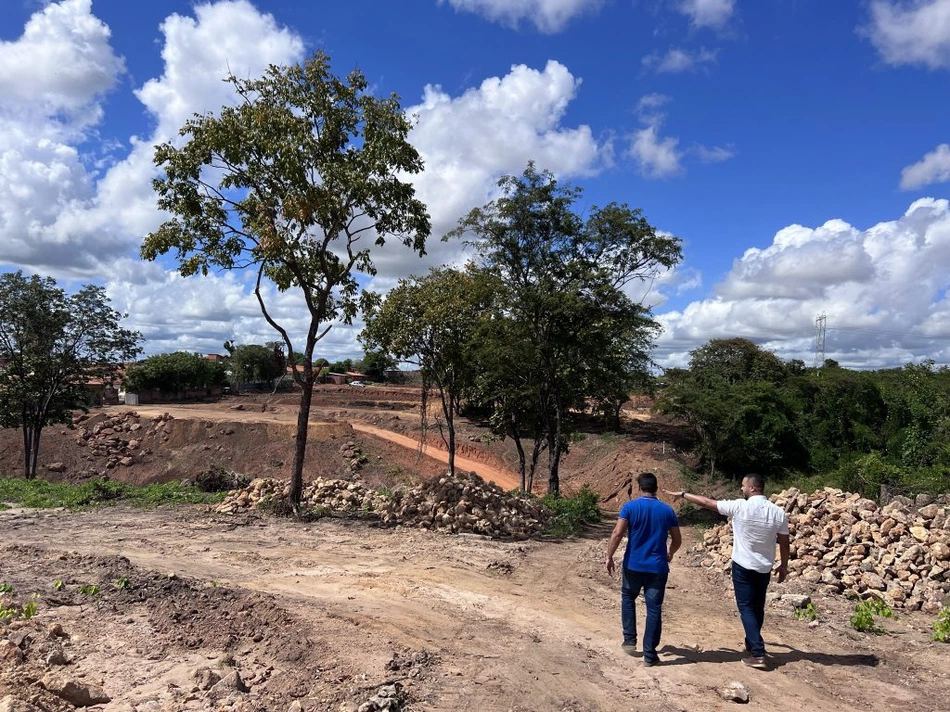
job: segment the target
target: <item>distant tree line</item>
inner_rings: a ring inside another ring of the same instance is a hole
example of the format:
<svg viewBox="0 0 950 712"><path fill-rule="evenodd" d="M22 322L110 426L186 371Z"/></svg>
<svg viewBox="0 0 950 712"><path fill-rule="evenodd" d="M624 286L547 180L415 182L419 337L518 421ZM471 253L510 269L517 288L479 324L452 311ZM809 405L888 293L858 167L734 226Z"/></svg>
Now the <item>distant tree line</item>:
<svg viewBox="0 0 950 712"><path fill-rule="evenodd" d="M737 476L753 470L768 475L817 475L824 483L876 497L884 490L909 491L950 491L950 369L928 362L875 371L859 371L843 368L830 359L819 369L807 368L801 360L786 362L744 338L714 339L692 352L688 369L667 369L657 403L658 409L685 422L695 437L700 465L709 472Z"/></svg>

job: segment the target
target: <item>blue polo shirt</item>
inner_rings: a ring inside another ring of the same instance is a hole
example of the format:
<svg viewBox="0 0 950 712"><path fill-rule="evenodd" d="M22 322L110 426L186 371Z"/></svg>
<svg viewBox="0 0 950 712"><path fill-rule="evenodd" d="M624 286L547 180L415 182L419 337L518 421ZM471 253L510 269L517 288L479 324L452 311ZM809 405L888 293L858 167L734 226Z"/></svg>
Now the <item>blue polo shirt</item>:
<svg viewBox="0 0 950 712"><path fill-rule="evenodd" d="M624 504L617 517L628 521L628 540L623 562L624 567L633 571L653 573L668 573L667 544L669 529L680 526L673 508L653 497L641 496Z"/></svg>

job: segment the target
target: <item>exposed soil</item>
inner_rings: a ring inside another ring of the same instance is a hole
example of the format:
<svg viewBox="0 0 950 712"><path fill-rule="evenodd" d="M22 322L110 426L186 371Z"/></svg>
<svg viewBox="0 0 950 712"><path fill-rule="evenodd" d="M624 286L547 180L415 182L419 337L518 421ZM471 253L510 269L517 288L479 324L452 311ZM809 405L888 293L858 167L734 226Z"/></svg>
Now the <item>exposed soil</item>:
<svg viewBox="0 0 950 712"><path fill-rule="evenodd" d="M619 582L603 573L602 559L611 520L578 539L510 542L402 528L386 529L369 520L323 519L310 523L258 515L216 516L203 507L139 511L119 507L80 512L0 510L0 580L12 584L20 603L39 593L38 616L0 629L0 680L0 701L9 693L55 712L73 708L37 683L50 674L101 687L113 700L92 710L370 710L383 708L425 710L723 710L733 708L717 691L735 681L743 683L756 709L935 712L946 708L948 647L929 640L930 617L915 613L884 622L885 635L856 634L848 624L851 604L841 599L817 598L818 625L796 619L787 603L770 603L765 631L773 669L762 672L739 663L742 635L727 579L698 567L698 554L686 550L675 559L664 609L662 665L649 669L619 650ZM76 430L50 428L45 434L41 463L60 463L64 472L43 475L76 480L99 474L140 482L187 478L216 463L253 476L286 474L293 449L294 397L257 396L196 405L104 409L105 415L133 409L143 422L165 410L175 417L145 437L132 465L107 468L102 459L76 444ZM307 477L341 475L375 485L408 483L442 471L445 465L396 439L417 435L417 390L320 388L311 425ZM652 468L667 486L675 487L680 436L675 429L633 409L622 434L592 432L573 445L562 470L566 489L590 482L611 507L625 501L630 473ZM465 464L489 479L515 475L511 444L486 441L478 422L461 426ZM0 434L0 468L17 473L19 439L9 431ZM368 461L354 474L339 448L354 441ZM236 671L249 691L240 692L211 683ZM100 586L95 594L78 592L89 583ZM700 533L687 526L686 539L694 542ZM49 632L57 622L68 638ZM791 592L794 583L772 588Z"/></svg>

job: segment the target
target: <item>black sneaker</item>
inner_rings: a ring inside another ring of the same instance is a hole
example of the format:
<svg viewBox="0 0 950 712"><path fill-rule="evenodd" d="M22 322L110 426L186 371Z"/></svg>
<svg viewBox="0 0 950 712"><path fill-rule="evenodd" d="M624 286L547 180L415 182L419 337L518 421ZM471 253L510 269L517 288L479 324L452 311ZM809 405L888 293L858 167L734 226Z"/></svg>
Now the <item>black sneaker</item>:
<svg viewBox="0 0 950 712"><path fill-rule="evenodd" d="M767 670L767 664L764 656L760 657L756 656L750 656L741 658L741 662L748 667L761 670Z"/></svg>
<svg viewBox="0 0 950 712"><path fill-rule="evenodd" d="M638 654L636 643L623 643L621 647L624 653L631 656L637 656Z"/></svg>
<svg viewBox="0 0 950 712"><path fill-rule="evenodd" d="M642 660L645 667L652 667L656 666L660 664L660 660L658 658L654 659L646 659Z"/></svg>

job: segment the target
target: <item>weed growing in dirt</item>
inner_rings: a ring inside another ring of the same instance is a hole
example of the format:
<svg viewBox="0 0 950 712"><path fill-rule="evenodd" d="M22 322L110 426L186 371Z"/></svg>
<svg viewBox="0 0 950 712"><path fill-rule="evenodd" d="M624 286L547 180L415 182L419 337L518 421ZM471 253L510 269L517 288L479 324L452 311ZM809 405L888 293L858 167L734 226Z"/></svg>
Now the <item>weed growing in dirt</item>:
<svg viewBox="0 0 950 712"><path fill-rule="evenodd" d="M809 601L806 606L795 609L794 614L795 618L799 620L810 621L817 620L818 617L817 610L813 602Z"/></svg>
<svg viewBox="0 0 950 712"><path fill-rule="evenodd" d="M80 594L92 597L97 595L100 593L100 589L99 585L95 584L80 585L77 590Z"/></svg>
<svg viewBox="0 0 950 712"><path fill-rule="evenodd" d="M893 614L892 610L882 601L878 599L870 599L856 604L853 614L850 619L850 623L856 631L877 634L884 632L882 628L875 623L875 616L890 618Z"/></svg>
<svg viewBox="0 0 950 712"><path fill-rule="evenodd" d="M37 602L37 595L33 594L30 601L23 605L21 610L21 614L24 619L31 619L36 614L38 605Z"/></svg>
<svg viewBox="0 0 950 712"><path fill-rule="evenodd" d="M15 593L15 589L12 585L5 581L0 582L0 594L5 593L11 594Z"/></svg>
<svg viewBox="0 0 950 712"><path fill-rule="evenodd" d="M121 577L113 583L114 587L121 590L131 588L131 582L128 577Z"/></svg>
<svg viewBox="0 0 950 712"><path fill-rule="evenodd" d="M4 625L17 618L30 619L36 614L38 605L37 602L39 597L35 593L30 596L30 600L21 606L18 603L13 597L15 592L12 586L5 582L2 584L5 588L0 592L0 625Z"/></svg>
<svg viewBox="0 0 950 712"><path fill-rule="evenodd" d="M105 479L95 479L79 484L52 483L37 479L31 480L0 477L0 500L14 502L26 507L37 508L63 507L72 509L121 502L142 508L189 503L212 503L220 501L226 495L222 492L208 493L194 487L173 483L156 484L140 487Z"/></svg>
<svg viewBox="0 0 950 712"><path fill-rule="evenodd" d="M598 496L586 484L577 494L571 497L548 495L542 498L542 503L550 511L551 516L544 530L545 534L561 537L574 535L580 533L587 524L599 522L601 518L601 514L598 504Z"/></svg>
<svg viewBox="0 0 950 712"><path fill-rule="evenodd" d="M62 580L55 580L52 584L52 588L57 591L61 591L65 589L65 582Z"/></svg>
<svg viewBox="0 0 950 712"><path fill-rule="evenodd" d="M943 607L933 625L932 639L938 642L950 643L950 607Z"/></svg>

